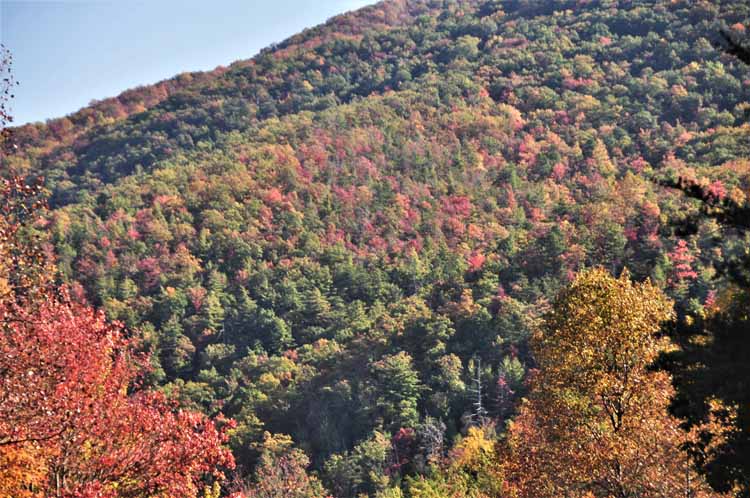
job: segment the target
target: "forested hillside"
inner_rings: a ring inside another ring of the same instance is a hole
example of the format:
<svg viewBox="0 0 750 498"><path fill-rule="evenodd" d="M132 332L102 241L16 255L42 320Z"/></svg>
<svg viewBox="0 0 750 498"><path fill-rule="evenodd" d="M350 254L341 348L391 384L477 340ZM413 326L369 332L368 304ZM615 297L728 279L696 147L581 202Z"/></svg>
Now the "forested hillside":
<svg viewBox="0 0 750 498"><path fill-rule="evenodd" d="M30 231L41 237L74 301L92 305L126 326L152 364L145 383L193 411L235 420L226 437L238 466L224 490L250 497L596 496L748 496L750 405L747 398L748 232L721 212L746 206L750 190L750 67L722 48L722 31L742 47L750 27L750 5L739 1L390 0L329 20L241 62L207 73L186 74L94 104L68 117L12 129L13 151L2 155L3 172L44 179L51 207ZM728 347L713 336L732 329Z"/></svg>

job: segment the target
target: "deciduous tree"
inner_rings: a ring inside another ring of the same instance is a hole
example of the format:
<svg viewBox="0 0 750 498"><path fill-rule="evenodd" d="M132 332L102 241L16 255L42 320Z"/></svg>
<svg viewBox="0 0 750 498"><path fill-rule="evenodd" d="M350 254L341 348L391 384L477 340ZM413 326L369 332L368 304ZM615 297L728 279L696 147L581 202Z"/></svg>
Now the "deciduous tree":
<svg viewBox="0 0 750 498"><path fill-rule="evenodd" d="M103 313L72 299L65 287L54 289L50 278L52 266L41 247L28 232L38 214L37 190L18 179L5 181L3 191L3 215L0 219L0 266L3 270L2 291L0 298L0 462L3 466L0 491L5 496L56 496L99 497L160 496L173 497L197 496L205 485L222 478L221 469L234 466L232 456L224 446L226 432L202 414L182 410L161 393L144 388L140 383L149 358L136 352L135 340L127 336L121 324L106 321Z"/></svg>
<svg viewBox="0 0 750 498"><path fill-rule="evenodd" d="M308 474L306 470L309 465L309 459L302 450L293 447L293 443L290 437L285 435L272 435L266 431L261 448L261 458L256 468L254 481L250 483L238 483L231 497L236 498L322 498L328 495L318 479Z"/></svg>
<svg viewBox="0 0 750 498"><path fill-rule="evenodd" d="M585 496L606 497L716 496L693 469L691 461L683 447L689 438L680 428L680 421L667 412L673 392L669 376L650 368L656 357L670 345L658 335L661 323L673 317L672 304L660 290L649 282L633 284L626 270L616 279L601 268L582 272L567 289L562 292L532 344L539 366L531 393L510 427L507 473L509 491L521 497Z"/></svg>

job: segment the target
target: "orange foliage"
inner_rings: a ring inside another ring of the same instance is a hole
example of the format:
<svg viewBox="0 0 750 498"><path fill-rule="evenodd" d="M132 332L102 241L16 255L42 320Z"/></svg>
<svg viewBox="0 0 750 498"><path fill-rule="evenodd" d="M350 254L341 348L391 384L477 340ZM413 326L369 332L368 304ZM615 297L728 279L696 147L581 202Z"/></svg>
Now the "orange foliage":
<svg viewBox="0 0 750 498"><path fill-rule="evenodd" d="M672 304L652 283L632 284L626 271L620 278L613 278L603 269L582 272L559 298L540 333L534 337L533 348L541 369L533 381L533 389L510 428L507 457L508 491L519 498L640 496L645 497L678 496L706 497L717 496L693 470L691 460L682 448L689 438L680 427L680 421L667 412L673 392L669 376L649 368L658 355L670 345L656 336L662 322L672 316Z"/></svg>

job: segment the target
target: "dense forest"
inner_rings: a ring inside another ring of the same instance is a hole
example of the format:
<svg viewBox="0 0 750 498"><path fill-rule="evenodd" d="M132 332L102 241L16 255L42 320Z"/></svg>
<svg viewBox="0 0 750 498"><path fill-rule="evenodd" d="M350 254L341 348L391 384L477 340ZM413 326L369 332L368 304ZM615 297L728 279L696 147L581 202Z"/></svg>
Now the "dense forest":
<svg viewBox="0 0 750 498"><path fill-rule="evenodd" d="M2 144L3 205L0 226L0 496L305 498L574 497L750 497L750 67L746 63L750 5L740 1L554 0L386 0L300 33L246 61L128 91L57 120L4 129Z"/></svg>

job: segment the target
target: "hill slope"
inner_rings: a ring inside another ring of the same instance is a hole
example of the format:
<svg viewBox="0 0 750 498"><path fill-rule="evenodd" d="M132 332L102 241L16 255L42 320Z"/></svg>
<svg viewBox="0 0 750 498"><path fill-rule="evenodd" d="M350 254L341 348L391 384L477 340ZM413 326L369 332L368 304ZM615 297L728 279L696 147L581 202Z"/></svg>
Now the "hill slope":
<svg viewBox="0 0 750 498"><path fill-rule="evenodd" d="M442 420L448 439L459 432L473 409L472 386L478 363L489 415L504 422L525 390L524 377L533 364L527 339L556 292L582 267L601 265L615 273L627 266L637 280L650 277L676 299L681 317L700 314L710 291L720 285L715 269L743 252L746 242L733 236L717 240L717 225L703 220L682 243L674 236L675 224L699 212L697 204L651 181L658 177L695 177L709 185L714 196L744 202L750 185L750 140L744 112L750 107L750 77L746 66L711 45L722 25L741 33L750 19L750 7L737 2L679 2L453 1L389 1L336 18L247 60L207 74L185 75L102 102L64 119L17 129L18 154L3 159L6 168L46 176L54 206L46 226L65 278L80 283L79 293L144 335L158 362L153 379L209 413L224 412L240 422L232 444L240 461L252 466L264 431L290 434L319 469L380 431L392 434ZM343 497L376 490L369 480L340 491ZM328 464L327 483L339 482Z"/></svg>

